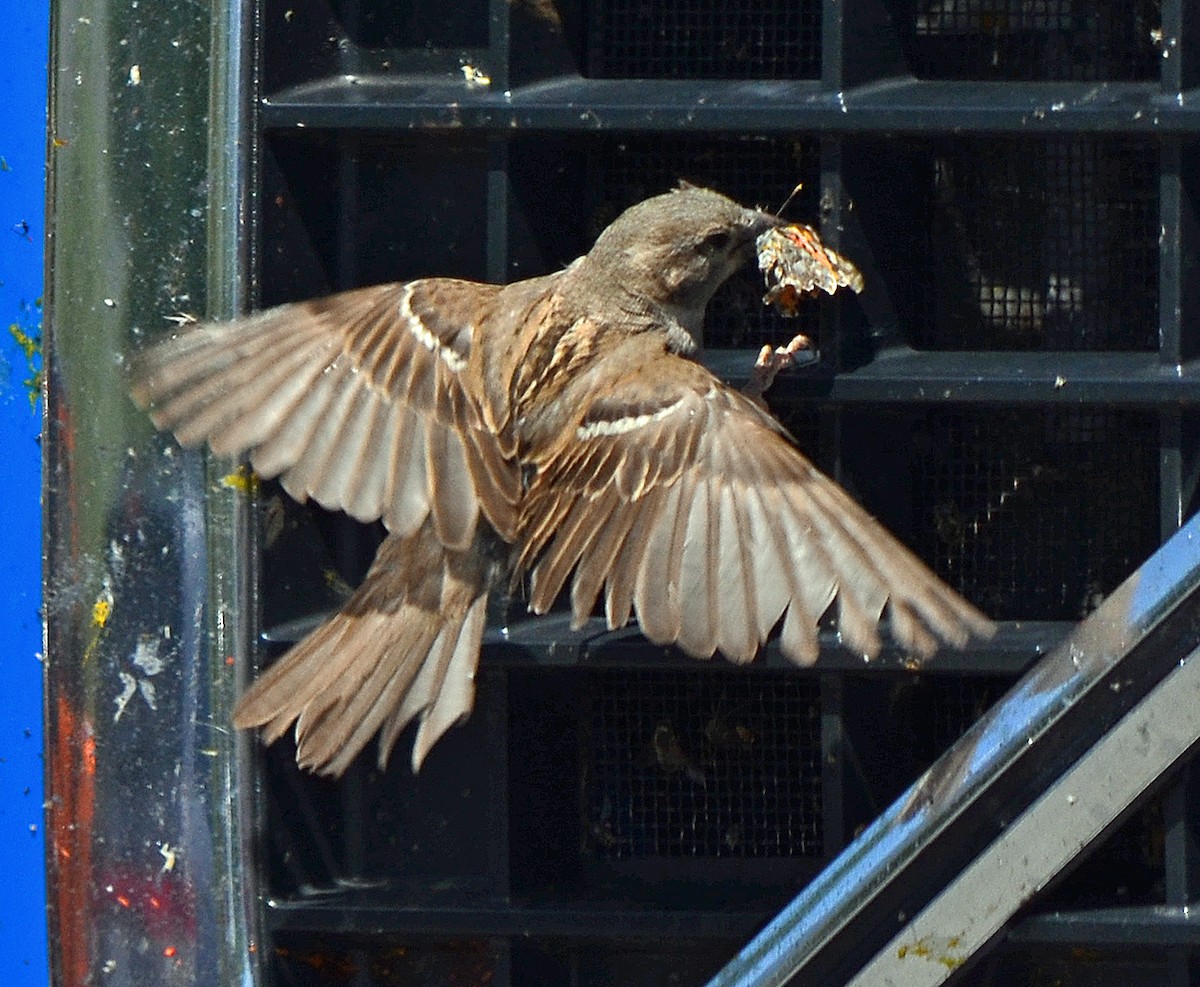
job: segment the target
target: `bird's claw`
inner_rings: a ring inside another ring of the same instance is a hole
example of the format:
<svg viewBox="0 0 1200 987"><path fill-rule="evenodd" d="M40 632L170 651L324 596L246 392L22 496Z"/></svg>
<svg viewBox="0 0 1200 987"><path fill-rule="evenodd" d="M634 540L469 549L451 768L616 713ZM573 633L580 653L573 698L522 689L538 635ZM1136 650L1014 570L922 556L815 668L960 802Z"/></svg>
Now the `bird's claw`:
<svg viewBox="0 0 1200 987"><path fill-rule="evenodd" d="M795 364L796 354L805 351L811 351L813 347L811 340L805 334L797 334L787 345L773 348L769 345L763 346L752 369L750 379L743 391L749 396L757 398L762 396L772 385L777 374L782 370Z"/></svg>

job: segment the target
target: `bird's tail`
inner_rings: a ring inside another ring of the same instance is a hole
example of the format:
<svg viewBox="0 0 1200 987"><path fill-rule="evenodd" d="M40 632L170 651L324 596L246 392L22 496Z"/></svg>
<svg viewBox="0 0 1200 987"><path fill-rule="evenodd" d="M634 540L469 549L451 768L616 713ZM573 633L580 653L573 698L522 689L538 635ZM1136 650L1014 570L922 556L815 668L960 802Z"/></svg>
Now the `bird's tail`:
<svg viewBox="0 0 1200 987"><path fill-rule="evenodd" d="M271 665L240 699L233 721L240 728L261 727L265 742L274 742L295 722L298 764L319 773L340 776L377 731L379 735L379 764L382 769L402 730L416 718L421 719L412 754L414 771L445 730L468 715L474 703L474 681L486 613L486 601L494 569L485 532L478 531L473 545L461 552L444 548L428 522L414 534L403 538L391 535L383 542L364 581L339 613Z"/></svg>

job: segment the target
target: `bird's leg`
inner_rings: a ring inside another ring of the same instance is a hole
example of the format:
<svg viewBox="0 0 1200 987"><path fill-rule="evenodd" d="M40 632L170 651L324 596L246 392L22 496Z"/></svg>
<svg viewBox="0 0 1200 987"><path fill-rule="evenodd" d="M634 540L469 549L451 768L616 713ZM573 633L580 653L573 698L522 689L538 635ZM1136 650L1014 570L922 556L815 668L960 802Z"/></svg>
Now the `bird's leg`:
<svg viewBox="0 0 1200 987"><path fill-rule="evenodd" d="M792 365L795 361L795 353L812 349L812 342L805 334L798 334L785 346L772 348L769 344L763 346L752 369L750 379L742 390L749 397L759 399L771 386L777 374L783 369Z"/></svg>

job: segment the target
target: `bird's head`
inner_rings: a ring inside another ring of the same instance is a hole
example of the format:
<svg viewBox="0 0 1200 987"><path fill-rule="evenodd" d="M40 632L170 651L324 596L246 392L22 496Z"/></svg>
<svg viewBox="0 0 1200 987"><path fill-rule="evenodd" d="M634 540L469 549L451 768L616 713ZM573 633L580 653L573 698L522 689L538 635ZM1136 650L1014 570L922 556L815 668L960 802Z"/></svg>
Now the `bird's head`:
<svg viewBox="0 0 1200 987"><path fill-rule="evenodd" d="M657 304L694 336L699 332L707 302L730 275L753 257L757 236L782 222L779 218L759 210L748 209L715 191L688 185L671 192L644 200L626 210L602 233L583 263L591 276L601 278L628 297L644 298Z"/></svg>

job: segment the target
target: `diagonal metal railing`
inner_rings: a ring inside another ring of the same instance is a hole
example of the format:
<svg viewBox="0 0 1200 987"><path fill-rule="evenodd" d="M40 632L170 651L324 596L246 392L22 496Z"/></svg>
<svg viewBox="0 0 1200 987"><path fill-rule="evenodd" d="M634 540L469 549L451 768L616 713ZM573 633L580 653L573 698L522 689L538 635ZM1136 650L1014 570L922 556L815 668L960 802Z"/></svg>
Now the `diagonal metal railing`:
<svg viewBox="0 0 1200 987"><path fill-rule="evenodd" d="M1102 835L1186 755L1200 736L1200 518L1194 516L1054 651L1038 663L897 801L712 979L707 987L764 987L842 984L934 985L960 975L1001 932L1013 914Z"/></svg>

